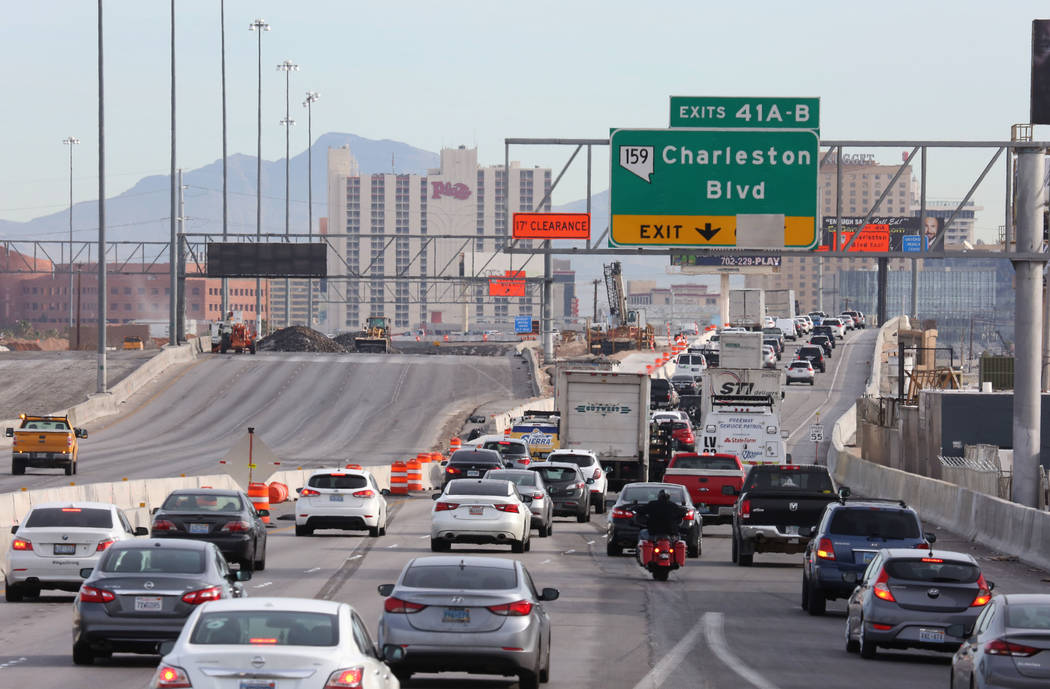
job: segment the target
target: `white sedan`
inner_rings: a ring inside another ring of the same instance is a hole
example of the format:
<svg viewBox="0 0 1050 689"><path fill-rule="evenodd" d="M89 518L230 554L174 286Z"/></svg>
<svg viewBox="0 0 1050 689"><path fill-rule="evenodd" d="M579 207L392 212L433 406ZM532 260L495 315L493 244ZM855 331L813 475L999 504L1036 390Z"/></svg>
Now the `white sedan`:
<svg viewBox="0 0 1050 689"><path fill-rule="evenodd" d="M295 536L311 536L316 529L366 530L372 538L385 534L388 521L388 510L385 496L389 491L380 489L373 475L368 470L348 469L329 469L316 471L310 475L304 487L300 489L295 508Z"/></svg>
<svg viewBox="0 0 1050 689"><path fill-rule="evenodd" d="M431 530L431 550L435 552L448 551L453 543L488 544L509 544L514 554L530 550L531 516L529 505L531 497L520 495L512 482L505 480L481 479L455 479L448 482L442 494L435 494Z"/></svg>
<svg viewBox="0 0 1050 689"><path fill-rule="evenodd" d="M814 386L815 378L815 371L810 360L794 360L786 368L786 375L785 386L794 382L807 383Z"/></svg>
<svg viewBox="0 0 1050 689"><path fill-rule="evenodd" d="M191 613L176 641L162 644L163 657L149 685L150 689L189 687L196 689L225 689L229 687L256 687L311 686L335 689L399 689L401 683L381 657L395 662L405 656L402 648L377 649L366 625L355 610L345 603L312 599L286 598L240 598L206 602Z"/></svg>

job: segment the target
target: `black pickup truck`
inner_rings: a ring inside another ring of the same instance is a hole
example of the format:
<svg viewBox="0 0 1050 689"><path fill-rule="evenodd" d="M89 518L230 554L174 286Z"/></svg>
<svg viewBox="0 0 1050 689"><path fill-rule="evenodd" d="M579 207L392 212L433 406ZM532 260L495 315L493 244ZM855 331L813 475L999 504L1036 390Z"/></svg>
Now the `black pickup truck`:
<svg viewBox="0 0 1050 689"><path fill-rule="evenodd" d="M808 535L818 524L827 504L837 499L836 488L827 468L819 465L769 464L752 466L746 476L733 512L732 559L739 566L751 566L755 553L801 553L805 551L809 539Z"/></svg>

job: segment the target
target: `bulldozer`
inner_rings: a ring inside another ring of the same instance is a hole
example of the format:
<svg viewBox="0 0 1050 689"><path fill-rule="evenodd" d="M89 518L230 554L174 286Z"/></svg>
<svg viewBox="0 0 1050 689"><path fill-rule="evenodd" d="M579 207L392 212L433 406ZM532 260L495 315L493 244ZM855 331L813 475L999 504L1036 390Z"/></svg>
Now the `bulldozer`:
<svg viewBox="0 0 1050 689"><path fill-rule="evenodd" d="M370 316L367 320L361 334L354 338L355 349L359 352L389 353L390 349L390 339L389 322L386 317L378 316Z"/></svg>

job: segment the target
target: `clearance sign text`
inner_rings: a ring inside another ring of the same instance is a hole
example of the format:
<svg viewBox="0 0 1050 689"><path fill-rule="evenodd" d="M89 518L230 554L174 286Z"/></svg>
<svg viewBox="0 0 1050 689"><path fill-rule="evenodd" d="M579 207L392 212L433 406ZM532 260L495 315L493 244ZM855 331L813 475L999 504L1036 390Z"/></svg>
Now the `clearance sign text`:
<svg viewBox="0 0 1050 689"><path fill-rule="evenodd" d="M590 215L586 213L514 213L513 218L513 237L517 239L590 239Z"/></svg>

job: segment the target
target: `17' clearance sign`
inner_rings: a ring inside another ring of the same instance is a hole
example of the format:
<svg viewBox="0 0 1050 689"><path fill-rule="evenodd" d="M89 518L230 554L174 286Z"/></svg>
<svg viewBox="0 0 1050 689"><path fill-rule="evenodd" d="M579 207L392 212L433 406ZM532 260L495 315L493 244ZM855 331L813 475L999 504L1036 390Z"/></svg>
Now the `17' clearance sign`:
<svg viewBox="0 0 1050 689"><path fill-rule="evenodd" d="M543 240L556 239L590 239L590 215L586 213L514 213L513 218L513 239L539 239Z"/></svg>

